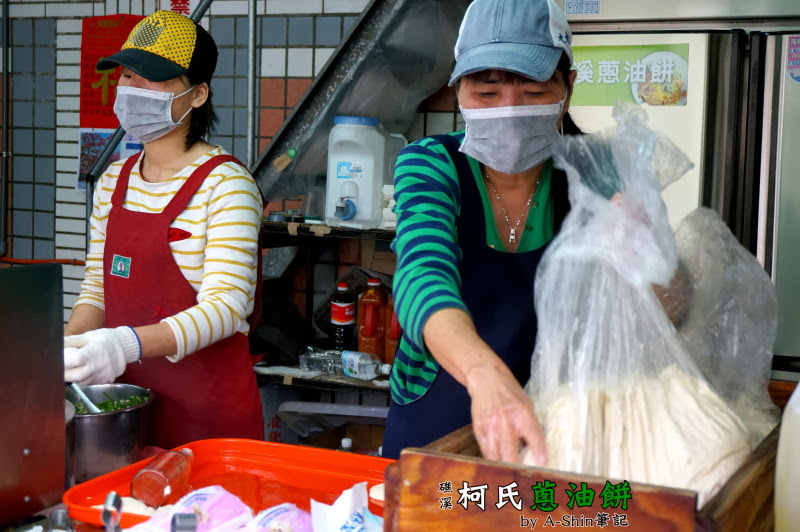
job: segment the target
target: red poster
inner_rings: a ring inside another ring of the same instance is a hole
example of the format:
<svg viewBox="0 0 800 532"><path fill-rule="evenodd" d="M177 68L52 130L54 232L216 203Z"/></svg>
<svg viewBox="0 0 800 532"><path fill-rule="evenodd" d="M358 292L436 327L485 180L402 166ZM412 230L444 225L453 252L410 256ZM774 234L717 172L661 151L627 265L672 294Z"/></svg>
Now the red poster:
<svg viewBox="0 0 800 532"><path fill-rule="evenodd" d="M81 66L80 83L80 128L109 128L114 129L119 125L113 111L119 68L99 71L95 67L100 59L119 51L133 27L145 17L136 15L119 14L106 16L84 18L82 24Z"/></svg>

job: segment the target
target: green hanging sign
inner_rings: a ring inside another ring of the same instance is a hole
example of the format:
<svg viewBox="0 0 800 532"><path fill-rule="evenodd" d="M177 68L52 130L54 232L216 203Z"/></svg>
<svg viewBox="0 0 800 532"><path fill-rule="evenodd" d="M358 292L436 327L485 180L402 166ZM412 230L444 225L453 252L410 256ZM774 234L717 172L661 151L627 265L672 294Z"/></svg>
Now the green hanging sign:
<svg viewBox="0 0 800 532"><path fill-rule="evenodd" d="M571 106L612 106L619 101L635 102L639 104L677 106L686 105L689 87L688 64L689 44L663 44L659 45L581 46L573 47L574 63L572 67L577 73Z"/></svg>

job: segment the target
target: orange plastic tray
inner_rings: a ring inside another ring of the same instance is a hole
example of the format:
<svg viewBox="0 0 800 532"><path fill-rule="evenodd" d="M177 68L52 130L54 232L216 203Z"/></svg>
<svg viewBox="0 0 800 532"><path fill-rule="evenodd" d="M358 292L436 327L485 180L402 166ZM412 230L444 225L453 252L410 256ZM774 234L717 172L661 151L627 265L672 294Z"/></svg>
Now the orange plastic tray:
<svg viewBox="0 0 800 532"><path fill-rule="evenodd" d="M289 502L309 512L311 499L331 505L341 493L358 482L367 481L368 488L384 482L384 471L394 460L364 455L293 445L242 439L211 439L193 442L175 449L190 448L194 454L190 482L193 489L214 485L220 485L243 500L255 513L281 503ZM102 526L101 510L92 506L103 504L108 493L113 490L121 497L130 497L130 483L135 474L150 461L152 457L71 487L62 497L72 519ZM120 526L126 528L147 520L147 516L125 513L123 508ZM382 502L370 499L370 512L382 516Z"/></svg>

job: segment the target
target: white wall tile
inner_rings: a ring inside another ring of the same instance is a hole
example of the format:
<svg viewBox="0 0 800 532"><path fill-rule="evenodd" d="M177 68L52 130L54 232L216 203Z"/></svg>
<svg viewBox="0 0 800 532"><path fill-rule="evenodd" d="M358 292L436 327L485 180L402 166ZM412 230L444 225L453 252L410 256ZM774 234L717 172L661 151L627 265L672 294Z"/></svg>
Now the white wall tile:
<svg viewBox="0 0 800 532"><path fill-rule="evenodd" d="M77 235L57 233L55 236L55 243L57 247L61 248L80 249L84 249L85 245L85 235Z"/></svg>
<svg viewBox="0 0 800 532"><path fill-rule="evenodd" d="M68 278L64 275L63 285L63 289L64 293L80 294L80 289L81 281L76 279L72 279Z"/></svg>
<svg viewBox="0 0 800 532"><path fill-rule="evenodd" d="M77 173L79 167L79 163L78 159L70 158L56 158L56 168L57 172Z"/></svg>
<svg viewBox="0 0 800 532"><path fill-rule="evenodd" d="M78 279L82 280L85 274L85 267L81 265L69 265L65 264L62 265L63 277L71 279ZM74 258L77 260L84 260L70 256L67 260ZM69 253L76 253L69 249Z"/></svg>
<svg viewBox="0 0 800 532"><path fill-rule="evenodd" d="M65 96L57 96L56 101L56 111L79 111L79 106L80 104L79 97Z"/></svg>
<svg viewBox="0 0 800 532"><path fill-rule="evenodd" d="M57 81L56 86L56 93L58 96L71 95L79 95L80 91L80 86L79 82L75 81Z"/></svg>
<svg viewBox="0 0 800 532"><path fill-rule="evenodd" d="M355 13L360 14L368 4L370 0L324 0L324 13Z"/></svg>
<svg viewBox="0 0 800 532"><path fill-rule="evenodd" d="M75 112L59 112L56 116L56 122L57 126L79 126L79 113Z"/></svg>
<svg viewBox="0 0 800 532"><path fill-rule="evenodd" d="M68 64L76 65L80 65L80 51L66 50L57 50L56 54L56 58L57 64L61 65Z"/></svg>
<svg viewBox="0 0 800 532"><path fill-rule="evenodd" d="M56 38L56 45L57 49L75 48L79 49L81 45L81 35L67 34L59 34Z"/></svg>
<svg viewBox="0 0 800 532"><path fill-rule="evenodd" d="M9 18L24 18L45 17L45 4L34 4L25 2L24 4L9 4Z"/></svg>
<svg viewBox="0 0 800 532"><path fill-rule="evenodd" d="M74 141L80 137L79 128L63 127L59 124L59 126L56 130L56 141L63 141L65 142Z"/></svg>
<svg viewBox="0 0 800 532"><path fill-rule="evenodd" d="M81 191L70 188L58 187L56 190L56 201L62 203L83 203L85 200L85 191Z"/></svg>
<svg viewBox="0 0 800 532"><path fill-rule="evenodd" d="M322 12L322 0L267 0L266 7L266 11L268 15L281 14L290 14L307 13L316 14Z"/></svg>
<svg viewBox="0 0 800 532"><path fill-rule="evenodd" d="M56 232L59 233L85 234L86 227L86 223L84 219L72 219L56 218Z"/></svg>
<svg viewBox="0 0 800 532"><path fill-rule="evenodd" d="M77 170L73 173L66 174L64 173L56 173L56 183L57 187L70 188L75 188L78 179ZM77 161L77 157L75 160Z"/></svg>
<svg viewBox="0 0 800 532"><path fill-rule="evenodd" d="M50 18L61 17L82 17L93 16L94 12L94 3L81 3L72 1L74 2L54 3L50 3L46 4L45 15Z"/></svg>
<svg viewBox="0 0 800 532"><path fill-rule="evenodd" d="M56 27L57 33L61 34L70 33L80 34L82 31L82 20L78 19L67 19L61 18L56 21Z"/></svg>
<svg viewBox="0 0 800 532"><path fill-rule="evenodd" d="M317 48L313 51L315 52L314 67L313 75L315 76L319 74L326 63L336 48Z"/></svg>
<svg viewBox="0 0 800 532"><path fill-rule="evenodd" d="M56 217L63 218L68 218L85 219L86 213L86 206L81 204L56 203Z"/></svg>
<svg viewBox="0 0 800 532"><path fill-rule="evenodd" d="M56 75L57 79L64 80L71 79L76 80L80 80L80 67L72 65L58 65L56 68Z"/></svg>
<svg viewBox="0 0 800 532"><path fill-rule="evenodd" d="M66 260L85 260L85 251L81 250L65 249L56 247L56 258Z"/></svg>
<svg viewBox="0 0 800 532"><path fill-rule="evenodd" d="M261 67L260 72L263 77L282 77L286 75L286 49L280 48L269 48L261 50Z"/></svg>
<svg viewBox="0 0 800 532"><path fill-rule="evenodd" d="M287 75L291 77L311 77L313 72L312 65L313 50L309 48L288 48Z"/></svg>
<svg viewBox="0 0 800 532"><path fill-rule="evenodd" d="M247 15L249 11L248 0L216 0L211 3L208 14L212 16L219 15Z"/></svg>
<svg viewBox="0 0 800 532"><path fill-rule="evenodd" d="M78 158L80 153L80 148L77 139L73 142L56 142L56 156L61 157L73 157Z"/></svg>

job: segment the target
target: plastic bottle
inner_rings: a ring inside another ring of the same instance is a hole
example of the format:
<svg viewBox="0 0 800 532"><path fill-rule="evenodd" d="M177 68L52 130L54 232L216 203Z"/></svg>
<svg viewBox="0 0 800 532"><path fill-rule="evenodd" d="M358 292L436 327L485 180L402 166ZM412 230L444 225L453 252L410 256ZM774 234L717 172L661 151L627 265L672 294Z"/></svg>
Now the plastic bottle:
<svg viewBox="0 0 800 532"><path fill-rule="evenodd" d="M366 290L360 295L357 306L358 336L358 351L374 354L382 361L384 361L385 339L385 318L387 298L387 293L383 288L379 278L369 278Z"/></svg>
<svg viewBox="0 0 800 532"><path fill-rule="evenodd" d="M385 336L384 361L389 364L393 364L398 345L402 331L398 319L397 315L394 310L394 303L393 296L390 296L386 305L385 318Z"/></svg>
<svg viewBox="0 0 800 532"><path fill-rule="evenodd" d="M357 346L356 335L356 309L355 298L349 291L349 284L346 282L338 282L336 291L331 298L330 317L333 328L333 348L340 351L351 350L355 350Z"/></svg>
<svg viewBox="0 0 800 532"><path fill-rule="evenodd" d="M131 483L131 493L132 497L152 508L157 508L165 504L171 504L190 491L189 480L193 455L191 449L185 448L178 451L167 450L154 458L135 475Z"/></svg>
<svg viewBox="0 0 800 532"><path fill-rule="evenodd" d="M299 365L303 371L321 371L325 373L344 375L362 380L372 380L381 375L388 375L391 370L391 365L382 363L375 355L355 351L323 350L309 347L306 352L299 356Z"/></svg>
<svg viewBox="0 0 800 532"><path fill-rule="evenodd" d="M775 494L774 501L775 523L774 532L785 532L796 531L800 520L800 507L797 496L797 481L800 477L800 383L794 391L783 412L779 437L775 469Z"/></svg>
<svg viewBox="0 0 800 532"><path fill-rule="evenodd" d="M345 437L341 439L340 446L337 451L346 452L353 452L352 444L352 439L347 437Z"/></svg>

